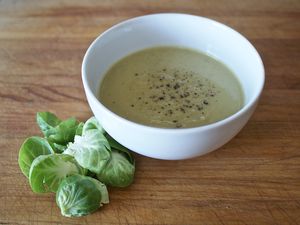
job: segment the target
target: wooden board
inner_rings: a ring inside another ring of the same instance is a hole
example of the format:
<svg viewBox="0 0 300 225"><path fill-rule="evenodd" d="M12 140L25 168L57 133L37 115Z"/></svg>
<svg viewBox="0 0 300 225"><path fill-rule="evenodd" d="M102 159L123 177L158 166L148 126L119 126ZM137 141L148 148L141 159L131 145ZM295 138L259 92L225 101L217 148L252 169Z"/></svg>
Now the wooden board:
<svg viewBox="0 0 300 225"><path fill-rule="evenodd" d="M215 0L183 1L138 1L105 0L101 1L75 0L48 1L2 0L0 4L0 224L22 224L26 225L47 224L175 224L179 225L190 224L271 224L300 224L300 0L277 1L245 0L219 1ZM185 161L161 161L136 155L137 169L135 182L131 187L124 189L110 189L110 204L93 214L82 218L66 218L61 216L53 194L36 195L32 193L26 178L22 175L17 162L19 148L26 137L40 134L35 122L35 112L40 111L51 111L63 118L74 116L81 120L89 118L92 114L86 101L81 82L80 72L81 62L86 49L95 37L109 27L125 19L141 15L160 12L184 12L209 17L229 25L243 34L255 45L263 59L266 71L266 85L259 105L254 115L242 131L230 142L218 150L205 156Z"/></svg>

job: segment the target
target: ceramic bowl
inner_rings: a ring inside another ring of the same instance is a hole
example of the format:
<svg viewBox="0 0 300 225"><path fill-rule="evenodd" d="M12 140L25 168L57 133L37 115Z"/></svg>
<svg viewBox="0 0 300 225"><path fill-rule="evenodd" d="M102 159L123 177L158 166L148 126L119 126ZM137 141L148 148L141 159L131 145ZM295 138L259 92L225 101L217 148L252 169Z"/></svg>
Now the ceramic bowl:
<svg viewBox="0 0 300 225"><path fill-rule="evenodd" d="M262 61L258 53L248 40L236 31L225 25L207 18L184 14L167 14L155 14L138 17L117 24L100 35L89 47L84 57L82 65L82 80L87 99L91 109L106 131L120 143L133 151L149 157L172 160L185 159L202 155L219 148L235 136L245 125L253 113L255 109L264 85L264 69ZM223 62L235 73L241 84L244 92L244 106L236 113L220 121L208 125L191 128L176 129L158 128L142 125L125 119L106 108L96 97L100 83L105 73L116 61L133 52L146 48L157 46L168 46L168 45L192 48L209 54Z"/></svg>

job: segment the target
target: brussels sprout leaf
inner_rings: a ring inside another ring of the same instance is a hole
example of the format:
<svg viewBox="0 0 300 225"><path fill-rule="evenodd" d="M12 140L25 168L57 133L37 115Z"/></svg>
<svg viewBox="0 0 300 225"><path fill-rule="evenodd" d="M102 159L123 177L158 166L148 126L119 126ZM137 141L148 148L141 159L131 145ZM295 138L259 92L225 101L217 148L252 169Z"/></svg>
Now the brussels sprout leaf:
<svg viewBox="0 0 300 225"><path fill-rule="evenodd" d="M105 185L99 181L93 178L88 177L79 175L73 175L64 179L59 186L58 190L56 194L56 200L57 204L61 210L61 214L68 217L77 217L86 215L92 213L98 209L103 204L108 203L109 201L108 193Z"/></svg>
<svg viewBox="0 0 300 225"><path fill-rule="evenodd" d="M82 134L84 123L82 122L80 123L79 123L75 133L75 135L77 135L81 136Z"/></svg>
<svg viewBox="0 0 300 225"><path fill-rule="evenodd" d="M61 123L61 120L54 115L53 113L47 112L38 112L36 116L37 122L40 128L44 135L45 135L48 130L55 127L60 123Z"/></svg>
<svg viewBox="0 0 300 225"><path fill-rule="evenodd" d="M52 142L55 143L63 145L65 145L68 143L73 141L78 125L78 123L76 119L74 118L70 118L66 120L61 122L60 124L53 128L48 130L45 134L46 138Z"/></svg>
<svg viewBox="0 0 300 225"><path fill-rule="evenodd" d="M64 154L68 154L73 156L82 167L88 169L93 172L99 173L106 164L110 158L111 152L109 143L105 137L100 131L96 129L92 129L85 132L83 136L75 136L74 143L70 143L64 153Z"/></svg>
<svg viewBox="0 0 300 225"><path fill-rule="evenodd" d="M18 160L19 166L21 170L26 177L29 177L29 173L30 167L34 159L41 155L46 155L54 153L53 150L45 138L37 137L33 137L27 138L22 145L19 152L19 156Z"/></svg>
<svg viewBox="0 0 300 225"><path fill-rule="evenodd" d="M68 143L73 141L74 139L75 134L81 135L83 126L83 122L79 124L77 120L74 118L70 118L66 120L62 121L53 114L49 112L38 112L37 115L37 122L43 133L45 137L51 145L55 152L58 153L62 153L66 148Z"/></svg>
<svg viewBox="0 0 300 225"><path fill-rule="evenodd" d="M78 165L72 156L61 154L53 154L49 155L42 155L34 159L31 165L29 173L29 179L32 190L37 193L52 192L56 192L59 185L62 179L63 179L69 175L76 174L83 174L84 170Z"/></svg>
<svg viewBox="0 0 300 225"><path fill-rule="evenodd" d="M102 182L108 185L116 187L125 187L131 184L133 180L134 176L135 168L134 164L130 163L125 155L121 152L112 149L111 159L109 161L103 169L97 174L97 178Z"/></svg>
<svg viewBox="0 0 300 225"><path fill-rule="evenodd" d="M83 127L82 133L83 135L89 130L97 129L102 133L106 132L104 130L96 118L97 117L92 117L86 121Z"/></svg>
<svg viewBox="0 0 300 225"><path fill-rule="evenodd" d="M114 139L107 133L105 135L108 141L110 146L111 146L111 148L119 151L125 154L130 163L134 164L134 159L127 148L119 143Z"/></svg>
<svg viewBox="0 0 300 225"><path fill-rule="evenodd" d="M51 142L49 143L53 145L52 146L56 153L63 153L67 147L66 145L62 145L55 143L52 144Z"/></svg>

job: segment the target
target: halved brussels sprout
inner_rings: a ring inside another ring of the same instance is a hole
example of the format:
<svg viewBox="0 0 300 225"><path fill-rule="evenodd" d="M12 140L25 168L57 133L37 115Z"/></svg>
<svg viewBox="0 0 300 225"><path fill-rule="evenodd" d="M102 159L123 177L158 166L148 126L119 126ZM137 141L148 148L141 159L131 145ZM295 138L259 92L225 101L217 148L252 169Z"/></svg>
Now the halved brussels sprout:
<svg viewBox="0 0 300 225"><path fill-rule="evenodd" d="M111 158L103 169L97 174L97 178L102 182L108 185L116 187L125 187L129 185L133 182L135 169L135 165L128 160L127 155L114 149L112 149Z"/></svg>
<svg viewBox="0 0 300 225"><path fill-rule="evenodd" d="M19 166L21 170L26 177L29 177L29 173L30 167L34 159L41 155L46 155L54 153L53 150L45 138L38 137L32 136L34 137L27 138L22 145L19 152L19 156L18 160Z"/></svg>
<svg viewBox="0 0 300 225"><path fill-rule="evenodd" d="M53 154L49 155L40 155L39 157L35 158L31 165L29 173L29 180L32 190L37 193L52 192L56 192L61 180L70 175L77 174L84 174L85 172L77 163L73 157L69 155L59 154Z"/></svg>
<svg viewBox="0 0 300 225"><path fill-rule="evenodd" d="M109 202L108 192L107 191L106 186L99 181L93 178L88 177L79 175L73 175L64 179L60 184L58 190L56 194L56 200L57 204L61 210L61 214L68 217L77 217L86 215L91 213L97 210L100 206Z"/></svg>
<svg viewBox="0 0 300 225"><path fill-rule="evenodd" d="M97 129L91 129L93 130L88 130L81 136L75 136L74 143L70 143L67 148L64 152L64 154L68 154L73 156L79 164L84 168L88 169L93 172L99 173L109 160L111 153L110 146L107 140L103 134Z"/></svg>

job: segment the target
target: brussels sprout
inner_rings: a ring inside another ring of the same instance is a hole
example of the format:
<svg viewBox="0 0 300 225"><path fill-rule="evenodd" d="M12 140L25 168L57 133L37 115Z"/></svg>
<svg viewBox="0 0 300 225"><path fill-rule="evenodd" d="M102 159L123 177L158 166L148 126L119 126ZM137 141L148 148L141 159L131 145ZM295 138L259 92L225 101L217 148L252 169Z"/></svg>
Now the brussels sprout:
<svg viewBox="0 0 300 225"><path fill-rule="evenodd" d="M22 145L19 154L19 165L24 175L28 177L30 185L33 191L37 193L56 192L56 201L61 210L62 215L69 217L77 217L86 215L92 213L104 204L109 202L108 192L105 184L117 187L125 187L131 184L133 181L135 170L135 162L128 149L120 144L107 134L95 117L90 118L86 123L80 123L74 118L70 118L66 120L62 121L53 114L48 112L39 112L37 115L37 122L43 133L45 138L35 137L27 138Z"/></svg>
<svg viewBox="0 0 300 225"><path fill-rule="evenodd" d="M75 136L74 143L70 143L64 153L64 154L68 154L73 156L82 167L88 169L93 172L99 173L106 164L110 158L111 152L109 143L105 137L100 131L96 129L88 130L81 136Z"/></svg>
<svg viewBox="0 0 300 225"><path fill-rule="evenodd" d="M39 157L35 158L31 165L29 173L29 180L31 187L33 191L38 193L51 192L56 192L59 185L62 179L69 175L76 174L84 174L85 172L76 162L72 156L61 154L52 154L50 155L40 155Z"/></svg>
<svg viewBox="0 0 300 225"><path fill-rule="evenodd" d="M106 132L105 131L102 127L98 121L95 117L92 117L86 121L83 127L82 133L84 136L85 132L88 132L86 131L96 129L98 130L102 133Z"/></svg>
<svg viewBox="0 0 300 225"><path fill-rule="evenodd" d="M19 166L21 170L26 177L29 177L29 173L30 167L32 163L35 158L41 155L47 155L53 153L54 153L53 150L49 144L44 138L37 137L33 137L27 138L22 145L19 152L19 156L18 160Z"/></svg>
<svg viewBox="0 0 300 225"><path fill-rule="evenodd" d="M89 177L78 175L73 175L64 179L60 184L58 190L56 194L56 200L57 204L61 210L61 214L68 217L77 217L86 215L91 213L97 210L100 206L109 202L108 192L107 191L106 186L99 181L95 179Z"/></svg>
<svg viewBox="0 0 300 225"><path fill-rule="evenodd" d="M102 182L108 185L116 187L125 187L129 185L133 182L134 177L135 167L134 163L131 163L127 158L127 153L126 155L122 152L112 149L111 158L104 168L97 174L97 178Z"/></svg>

